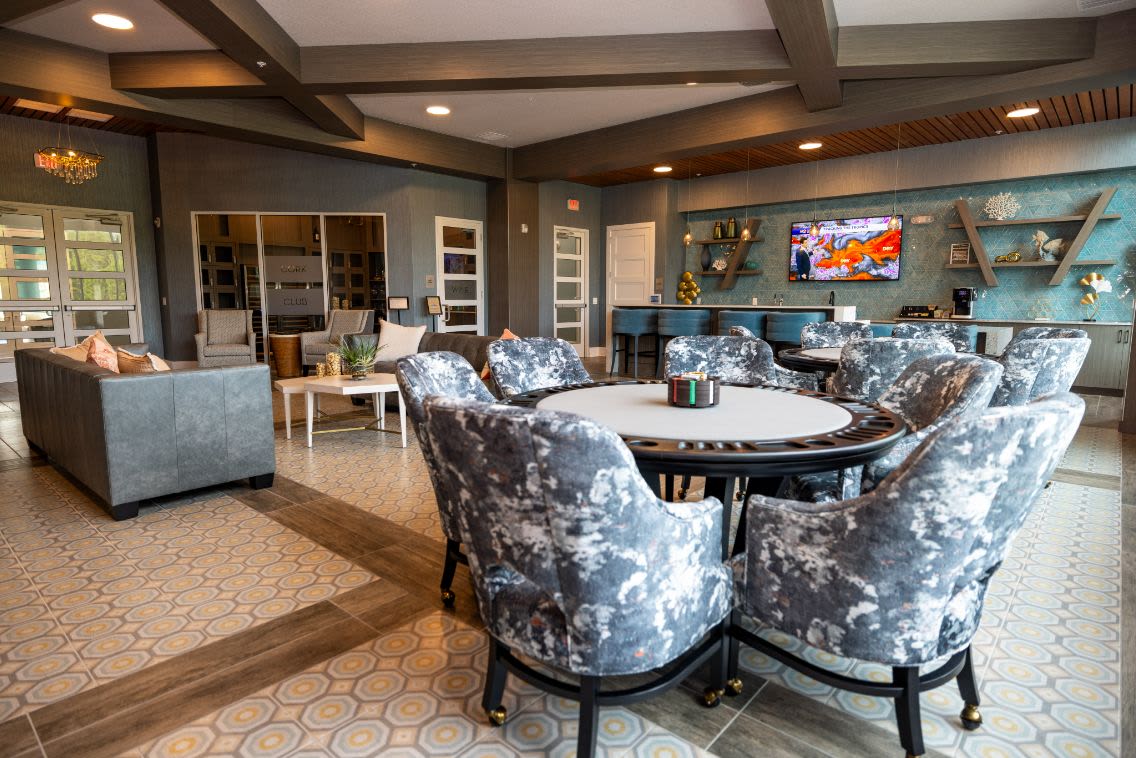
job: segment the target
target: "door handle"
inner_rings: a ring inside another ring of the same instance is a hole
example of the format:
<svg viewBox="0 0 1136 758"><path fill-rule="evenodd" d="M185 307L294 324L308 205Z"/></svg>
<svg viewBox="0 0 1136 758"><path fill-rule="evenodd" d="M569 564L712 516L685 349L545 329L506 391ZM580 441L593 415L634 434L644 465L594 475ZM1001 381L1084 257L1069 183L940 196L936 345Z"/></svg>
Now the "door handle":
<svg viewBox="0 0 1136 758"><path fill-rule="evenodd" d="M1132 330L1124 330L1124 344L1128 344L1129 343L1130 335L1130 331Z"/></svg>
<svg viewBox="0 0 1136 758"><path fill-rule="evenodd" d="M1116 340L1117 344L1121 344L1122 340L1122 335L1123 331L1122 329L1118 329L1117 334L1117 338Z"/></svg>

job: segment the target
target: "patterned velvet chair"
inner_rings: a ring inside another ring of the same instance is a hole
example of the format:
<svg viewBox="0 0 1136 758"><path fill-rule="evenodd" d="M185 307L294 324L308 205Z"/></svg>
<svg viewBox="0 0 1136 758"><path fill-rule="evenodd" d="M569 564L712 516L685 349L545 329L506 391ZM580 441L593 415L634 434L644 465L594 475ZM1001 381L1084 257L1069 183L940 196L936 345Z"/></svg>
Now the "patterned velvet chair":
<svg viewBox="0 0 1136 758"><path fill-rule="evenodd" d="M937 337L946 339L951 342L957 352L975 352L977 348L978 328L974 324L958 323L922 323L900 322L893 327L892 337L907 339L932 339Z"/></svg>
<svg viewBox="0 0 1136 758"><path fill-rule="evenodd" d="M838 503L816 504L753 496L747 528L751 550L736 560L738 611L759 623L834 655L892 667L892 683L876 683L830 672L776 646L732 620L732 637L823 683L869 695L894 698L900 740L909 757L924 754L918 694L956 678L965 704L961 715L964 727L975 730L981 723L980 700L969 648L980 622L989 581L1007 555L1009 547L1077 429L1085 404L1074 395L1063 393L1023 407L991 409L952 420L927 438L899 469L868 494ZM934 664L934 670L920 676L920 665ZM731 655L731 674L736 670L736 656Z"/></svg>
<svg viewBox="0 0 1136 758"><path fill-rule="evenodd" d="M1055 339L1078 338L1088 338L1088 334L1085 330L1067 327L1057 327L1035 326L1026 328L1017 333L1008 343L1007 347L1019 341L1033 339Z"/></svg>
<svg viewBox="0 0 1136 758"><path fill-rule="evenodd" d="M849 341L860 339L870 339L874 336L870 325L852 321L848 322L838 322L824 321L805 324L801 329L800 342L802 348L818 348L841 347Z"/></svg>
<svg viewBox="0 0 1136 758"><path fill-rule="evenodd" d="M519 338L493 341L488 348L488 361L491 372L502 397L509 397L538 389L580 383L590 383L592 379L574 349L565 340L553 338Z"/></svg>
<svg viewBox="0 0 1136 758"><path fill-rule="evenodd" d="M483 704L492 722L501 725L506 715L501 703L509 669L547 692L581 701L577 756L587 758L595 754L599 708L647 697L642 686L626 691L599 691L602 677L644 673L679 660L656 685L673 686L703 661L715 658L706 704L716 704L726 686L724 624L731 610L732 574L720 559L721 504L713 498L696 503L668 503L655 497L638 471L631 453L615 433L589 420L573 415L433 397L425 402L427 437L433 441L435 477L456 499L481 615L492 642ZM517 652L580 681L538 673L517 658ZM741 692L734 681L730 692Z"/></svg>
<svg viewBox="0 0 1136 758"><path fill-rule="evenodd" d="M842 350L838 368L832 378L832 392L840 396L857 399L867 403L875 402L881 393L897 379L907 367L917 359L928 356L955 353L951 343L943 339L921 339L876 338L846 343Z"/></svg>
<svg viewBox="0 0 1136 758"><path fill-rule="evenodd" d="M400 358L396 365L396 376L408 415L413 423L416 435L432 481L442 529L446 542L441 588L441 597L445 606L452 607L456 599L451 587L457 564L468 562L461 550L462 541L455 498L444 490L435 474L434 455L432 446L426 432L424 405L426 397L434 395L490 403L494 402L494 398L466 359L456 353L438 351L417 354Z"/></svg>
<svg viewBox="0 0 1136 758"><path fill-rule="evenodd" d="M1088 337L1063 337L1032 339L1016 339L1011 341L998 359L1004 367L1002 381L991 402L993 406L1020 405L1050 394L1069 390L1080 370L1092 342Z"/></svg>
<svg viewBox="0 0 1136 758"><path fill-rule="evenodd" d="M887 454L864 466L841 471L794 476L789 481L787 495L790 499L814 502L828 502L851 498L874 489L880 481L901 465L926 437L950 420L985 409L999 385L1004 370L997 361L966 353L954 353L920 358L907 367L895 382L880 395L876 403L901 416L907 423L909 431Z"/></svg>
<svg viewBox="0 0 1136 758"><path fill-rule="evenodd" d="M769 344L744 327L735 326L730 328L730 337L743 337L758 343L757 349L761 354L764 365L763 374L765 378L760 381L782 387L813 390L819 389L816 375L811 373L793 371L785 368L774 362L773 352Z"/></svg>
<svg viewBox="0 0 1136 758"><path fill-rule="evenodd" d="M371 310L332 310L329 315L326 328L320 331L302 332L300 335L303 366L314 366L323 361L328 353L339 350L342 337L349 335L373 334L375 312Z"/></svg>
<svg viewBox="0 0 1136 758"><path fill-rule="evenodd" d="M256 364L256 335L252 325L252 310L204 310L197 313L197 332L195 336L198 366L205 368Z"/></svg>

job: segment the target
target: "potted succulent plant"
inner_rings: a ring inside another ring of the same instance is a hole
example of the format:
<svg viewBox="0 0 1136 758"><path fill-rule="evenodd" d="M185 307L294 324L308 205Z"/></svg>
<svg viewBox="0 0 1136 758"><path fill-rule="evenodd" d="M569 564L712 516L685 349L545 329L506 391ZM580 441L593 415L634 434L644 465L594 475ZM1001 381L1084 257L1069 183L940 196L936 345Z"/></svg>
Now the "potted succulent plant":
<svg viewBox="0 0 1136 758"><path fill-rule="evenodd" d="M375 335L346 335L341 339L339 351L343 364L349 368L353 380L363 380L375 364L378 353L384 346L378 345Z"/></svg>

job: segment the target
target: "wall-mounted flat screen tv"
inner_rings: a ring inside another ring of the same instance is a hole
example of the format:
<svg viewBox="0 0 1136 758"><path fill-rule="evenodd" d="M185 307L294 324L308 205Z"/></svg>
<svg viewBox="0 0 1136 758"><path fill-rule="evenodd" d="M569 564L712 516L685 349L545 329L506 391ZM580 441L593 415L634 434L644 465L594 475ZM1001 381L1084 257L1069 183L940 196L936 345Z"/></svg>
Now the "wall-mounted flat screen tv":
<svg viewBox="0 0 1136 758"><path fill-rule="evenodd" d="M809 234L813 221L801 221L792 223L789 269L789 281L877 281L898 280L900 276L900 259L902 235L902 216L898 217L900 223L897 229L888 229L889 216L817 221L820 233L815 236Z"/></svg>

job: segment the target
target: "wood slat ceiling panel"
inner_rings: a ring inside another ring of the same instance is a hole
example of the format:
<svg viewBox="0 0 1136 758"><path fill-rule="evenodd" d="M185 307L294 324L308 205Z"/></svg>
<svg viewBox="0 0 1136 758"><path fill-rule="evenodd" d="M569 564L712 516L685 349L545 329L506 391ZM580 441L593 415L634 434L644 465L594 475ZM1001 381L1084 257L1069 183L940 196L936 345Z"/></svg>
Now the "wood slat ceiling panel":
<svg viewBox="0 0 1136 758"><path fill-rule="evenodd" d="M68 117L68 107L57 113L49 113L44 111L19 107L16 106L17 97L0 97L0 113L55 123L64 123L75 126L135 136L146 136L158 131L186 131L139 120L119 117L115 116L104 122L100 122Z"/></svg>
<svg viewBox="0 0 1136 758"><path fill-rule="evenodd" d="M1016 133L1134 117L1135 84L1047 98L1028 103L1023 102L906 122L902 123L902 147L931 145L994 136L1000 133ZM753 169L810 162L816 158L815 153L799 150L796 141L701 156L675 163L672 179L686 178L688 170L693 177L745 171L747 164ZM817 136L824 144L820 158L826 159L885 152L895 149L897 125L891 125ZM608 186L657 178L652 164L576 178L572 180L595 186ZM1031 117L1012 119L1006 117L1006 112L1029 105L1037 105L1042 111Z"/></svg>

